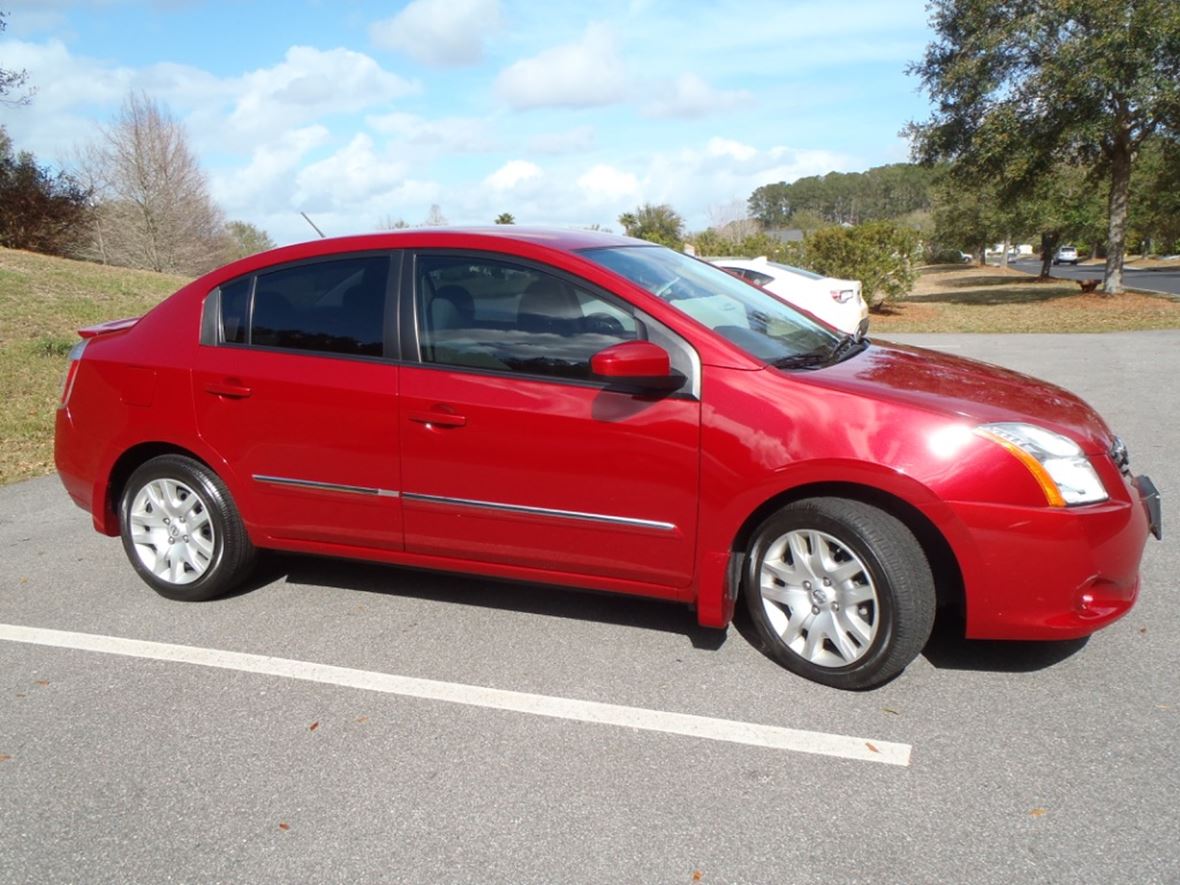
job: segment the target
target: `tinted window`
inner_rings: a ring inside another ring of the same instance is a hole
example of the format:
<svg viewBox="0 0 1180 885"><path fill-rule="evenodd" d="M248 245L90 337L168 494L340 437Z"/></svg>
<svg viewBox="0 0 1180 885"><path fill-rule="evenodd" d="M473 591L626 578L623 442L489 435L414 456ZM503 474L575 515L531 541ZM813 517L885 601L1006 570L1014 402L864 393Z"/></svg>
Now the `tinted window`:
<svg viewBox="0 0 1180 885"><path fill-rule="evenodd" d="M628 309L555 276L525 266L488 259L447 256L419 256L416 266L416 308L421 356L424 362L583 379L590 379L590 356L610 345L641 337L641 326Z"/></svg>
<svg viewBox="0 0 1180 885"><path fill-rule="evenodd" d="M383 316L389 261L388 257L366 257L308 263L258 275L255 290L250 343L256 345L343 354L377 356L383 353Z"/></svg>
<svg viewBox="0 0 1180 885"><path fill-rule="evenodd" d="M249 296L252 278L247 277L222 286L220 292L221 324L221 341L228 343L247 343L247 325L249 302Z"/></svg>

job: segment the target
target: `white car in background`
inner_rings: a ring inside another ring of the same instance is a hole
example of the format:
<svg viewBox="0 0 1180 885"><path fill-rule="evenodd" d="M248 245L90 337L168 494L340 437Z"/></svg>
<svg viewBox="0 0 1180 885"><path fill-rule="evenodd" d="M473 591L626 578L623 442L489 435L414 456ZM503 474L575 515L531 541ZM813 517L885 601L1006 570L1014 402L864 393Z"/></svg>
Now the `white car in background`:
<svg viewBox="0 0 1180 885"><path fill-rule="evenodd" d="M799 268L770 261L765 256L753 259L709 258L711 263L764 289L783 300L810 313L834 327L851 334L862 333L867 330L869 309L862 296L862 287L859 281L830 278Z"/></svg>

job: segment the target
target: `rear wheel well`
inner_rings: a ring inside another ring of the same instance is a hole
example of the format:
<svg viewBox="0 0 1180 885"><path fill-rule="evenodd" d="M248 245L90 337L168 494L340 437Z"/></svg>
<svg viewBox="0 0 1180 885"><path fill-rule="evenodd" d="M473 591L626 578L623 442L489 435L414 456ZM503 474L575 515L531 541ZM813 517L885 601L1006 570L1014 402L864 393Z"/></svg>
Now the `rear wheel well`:
<svg viewBox="0 0 1180 885"><path fill-rule="evenodd" d="M966 603L962 573L954 553L944 536L921 510L896 496L872 487L853 483L816 483L793 488L766 501L747 518L734 540L733 553L740 557L746 555L755 532L768 517L786 505L805 498L828 497L856 500L876 507L890 514L905 524L916 537L930 565L936 587L938 611L937 632L948 631L960 636L965 632Z"/></svg>
<svg viewBox="0 0 1180 885"><path fill-rule="evenodd" d="M104 512L105 522L110 534L118 534L118 507L127 481L138 467L150 460L161 455L174 454L190 458L211 469L205 461L192 452L177 445L159 442L150 442L136 445L124 452L116 461L111 470L108 481Z"/></svg>

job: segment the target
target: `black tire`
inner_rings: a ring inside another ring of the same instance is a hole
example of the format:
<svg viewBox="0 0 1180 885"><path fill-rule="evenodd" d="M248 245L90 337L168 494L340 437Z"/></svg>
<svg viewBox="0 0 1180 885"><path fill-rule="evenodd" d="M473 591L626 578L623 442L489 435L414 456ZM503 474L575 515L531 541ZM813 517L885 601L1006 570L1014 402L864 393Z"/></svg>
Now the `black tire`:
<svg viewBox="0 0 1180 885"><path fill-rule="evenodd" d="M809 498L789 504L767 519L754 535L743 574L743 595L764 654L788 669L815 682L842 689L857 690L875 687L895 677L922 651L932 631L936 606L935 586L928 560L913 533L894 516L863 502L837 498ZM841 568L833 570L834 580L792 582L785 577L826 573L812 568L819 559L796 566L794 553L788 553L792 539L819 558L812 545L822 546L828 561ZM766 571L769 593L786 597L776 600L763 598L763 576L768 554L783 558L777 574ZM815 641L810 655L821 663L803 655L815 630ZM819 625L835 624L838 630L825 632ZM838 612L842 600L847 611ZM839 576L852 569L848 579Z"/></svg>
<svg viewBox="0 0 1180 885"><path fill-rule="evenodd" d="M163 455L147 461L134 472L125 484L119 506L121 537L126 555L141 578L162 596L179 601L204 601L224 595L239 586L249 575L255 559L255 550L231 496L219 477L200 462L181 455ZM157 491L164 482L177 484L176 502L191 509L184 515L161 516L166 510L142 499L137 510L136 503L142 494L147 496L149 487ZM198 536L206 541L196 557L175 554L178 549L194 550L196 546L183 543ZM149 520L154 524L158 519L167 526L156 526L154 534L138 525ZM172 545L164 556L160 556L158 538L165 532L164 542ZM170 576L159 576L149 565L149 560L169 572ZM179 524L186 521L189 526L199 520L201 524L188 535L189 528Z"/></svg>

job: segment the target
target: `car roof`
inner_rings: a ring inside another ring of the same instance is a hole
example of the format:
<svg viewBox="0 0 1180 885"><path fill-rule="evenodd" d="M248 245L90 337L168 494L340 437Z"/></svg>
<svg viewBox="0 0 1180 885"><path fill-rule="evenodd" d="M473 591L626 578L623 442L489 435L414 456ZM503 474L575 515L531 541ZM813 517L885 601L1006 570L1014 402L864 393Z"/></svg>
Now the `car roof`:
<svg viewBox="0 0 1180 885"><path fill-rule="evenodd" d="M504 225L453 227L422 227L308 240L253 254L213 270L197 281L197 288L205 287L244 273L252 273L281 263L348 253L388 249L443 248L497 250L501 242L508 241L571 254L584 249L626 246L655 246L650 242L604 231L553 227Z"/></svg>
<svg viewBox="0 0 1180 885"><path fill-rule="evenodd" d="M319 245L326 251L334 251L333 246L343 246L349 250L369 242L372 248L411 246L426 242L454 241L456 245L469 242L473 239L494 238L528 242L564 251L574 251L587 248L649 244L645 241L605 231L541 226L489 225L488 226L426 227L328 238L297 244L303 246Z"/></svg>

